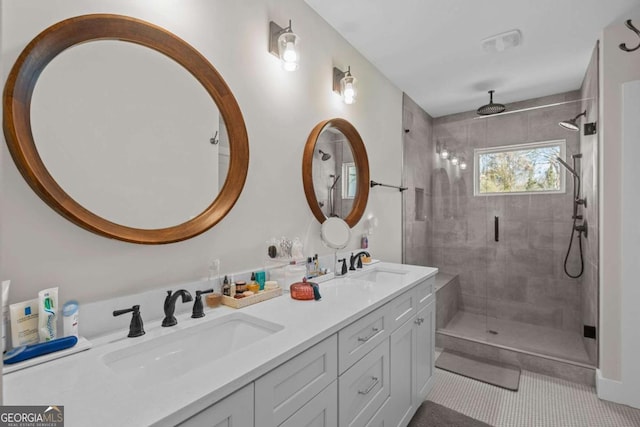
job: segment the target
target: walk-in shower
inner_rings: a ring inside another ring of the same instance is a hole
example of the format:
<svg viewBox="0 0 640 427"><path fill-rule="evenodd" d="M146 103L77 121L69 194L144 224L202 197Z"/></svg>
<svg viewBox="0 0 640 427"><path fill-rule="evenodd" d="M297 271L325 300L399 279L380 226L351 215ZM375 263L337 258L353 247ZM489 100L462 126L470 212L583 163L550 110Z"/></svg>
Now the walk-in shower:
<svg viewBox="0 0 640 427"><path fill-rule="evenodd" d="M562 158L558 157L556 159L560 164L566 168L573 178L573 208L571 234L568 247L563 266L565 274L572 278L578 278L584 273L584 259L582 241L582 236L587 237L587 226L582 214L579 214L579 207L582 206L586 207L587 203L586 198L580 198L581 182L579 174L576 170L577 164L577 160L582 158L582 154L572 155L573 167L566 163ZM570 273L568 269L568 263L573 243L574 238L576 231L578 240L580 263L580 270L575 274ZM577 221L583 221L582 224L578 224Z"/></svg>
<svg viewBox="0 0 640 427"><path fill-rule="evenodd" d="M436 282L436 342L439 347L508 363L566 378L592 375L597 362L597 341L595 337L598 303L597 280L597 194L597 137L583 132L568 132L557 123L573 121L583 130L583 121L596 121L597 99L589 92L582 93L575 91L508 105L509 114L479 116L473 111L431 119L405 98L405 128L411 131L404 133L404 185L415 190L403 194L404 262L437 267L439 272ZM476 190L489 176L510 177L511 170L519 191L485 194ZM439 148L443 147L473 160L465 170L441 155ZM499 239L496 230L496 216L499 220ZM561 183L566 178L566 191ZM414 197L420 191L422 198Z"/></svg>

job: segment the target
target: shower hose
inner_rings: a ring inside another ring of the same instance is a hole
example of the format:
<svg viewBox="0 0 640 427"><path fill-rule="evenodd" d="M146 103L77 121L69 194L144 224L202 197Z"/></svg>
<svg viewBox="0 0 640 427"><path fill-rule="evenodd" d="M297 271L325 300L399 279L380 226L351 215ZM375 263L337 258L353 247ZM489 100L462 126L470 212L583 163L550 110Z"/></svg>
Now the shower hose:
<svg viewBox="0 0 640 427"><path fill-rule="evenodd" d="M576 230L576 222L578 218L577 212L578 208L578 196L580 193L580 181L574 177L573 208L573 221L570 240L566 255L564 261L564 270L565 274L571 278L579 278L583 274L584 268L583 252L582 241L582 230L578 231L578 239L580 258L580 271L576 275L572 275L568 270L567 265L573 242L574 237Z"/></svg>

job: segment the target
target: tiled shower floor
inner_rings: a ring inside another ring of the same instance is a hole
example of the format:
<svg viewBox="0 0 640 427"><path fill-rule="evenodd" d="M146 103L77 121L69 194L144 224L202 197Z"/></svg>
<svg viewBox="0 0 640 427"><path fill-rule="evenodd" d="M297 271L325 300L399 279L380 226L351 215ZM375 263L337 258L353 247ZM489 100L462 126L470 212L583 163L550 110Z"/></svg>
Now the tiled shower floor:
<svg viewBox="0 0 640 427"><path fill-rule="evenodd" d="M458 311L448 324L439 331L470 339L533 353L545 356L549 356L594 367L594 363L590 361L583 344L583 338L579 333L528 324L519 322L488 317L463 311ZM498 334L490 334L487 330L498 332Z"/></svg>

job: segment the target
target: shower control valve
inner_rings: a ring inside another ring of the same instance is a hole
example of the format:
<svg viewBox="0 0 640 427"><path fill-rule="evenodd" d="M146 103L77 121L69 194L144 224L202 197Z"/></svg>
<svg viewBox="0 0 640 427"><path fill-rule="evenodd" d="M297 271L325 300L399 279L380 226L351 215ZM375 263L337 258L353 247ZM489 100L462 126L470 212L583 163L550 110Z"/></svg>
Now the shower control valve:
<svg viewBox="0 0 640 427"><path fill-rule="evenodd" d="M581 224L583 225L576 225L574 228L574 230L580 233L584 234L584 237L589 237L587 236L588 230L586 224Z"/></svg>

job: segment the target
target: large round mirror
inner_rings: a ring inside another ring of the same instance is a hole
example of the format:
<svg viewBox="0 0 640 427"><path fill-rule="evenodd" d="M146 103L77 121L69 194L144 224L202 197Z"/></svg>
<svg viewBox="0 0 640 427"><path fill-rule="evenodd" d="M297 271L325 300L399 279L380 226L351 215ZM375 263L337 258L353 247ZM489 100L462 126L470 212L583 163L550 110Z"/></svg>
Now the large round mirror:
<svg viewBox="0 0 640 427"><path fill-rule="evenodd" d="M154 244L184 240L203 232L221 220L233 206L243 187L248 166L248 143L245 125L237 103L223 79L208 61L192 47L174 35L149 23L117 15L86 15L63 21L44 31L25 48L10 73L4 93L4 128L8 146L16 164L28 183L43 200L69 220L95 233L131 242Z"/></svg>
<svg viewBox="0 0 640 427"><path fill-rule="evenodd" d="M308 138L304 152L302 173L306 198L315 217L322 223L328 218L341 218L351 227L355 226L362 217L367 204L369 189L369 170L367 154L361 137L353 125L344 119L338 118L324 121L315 126Z"/></svg>

